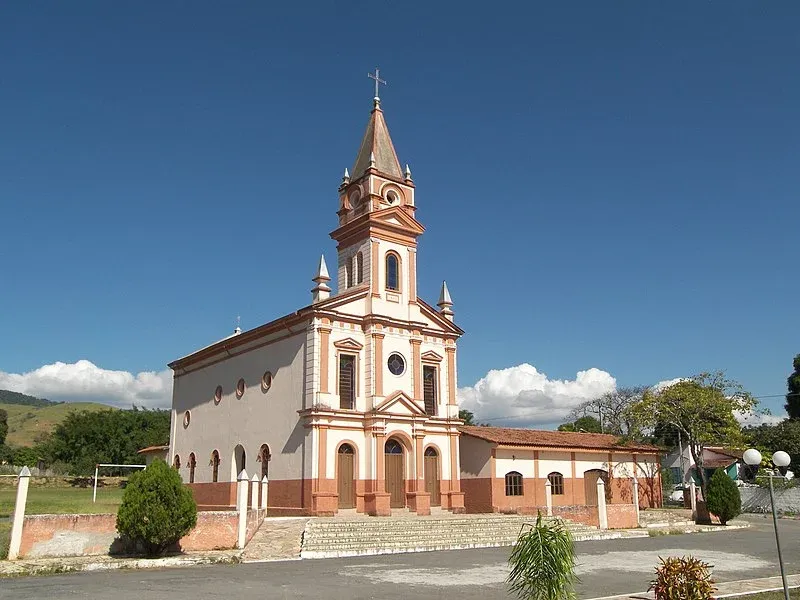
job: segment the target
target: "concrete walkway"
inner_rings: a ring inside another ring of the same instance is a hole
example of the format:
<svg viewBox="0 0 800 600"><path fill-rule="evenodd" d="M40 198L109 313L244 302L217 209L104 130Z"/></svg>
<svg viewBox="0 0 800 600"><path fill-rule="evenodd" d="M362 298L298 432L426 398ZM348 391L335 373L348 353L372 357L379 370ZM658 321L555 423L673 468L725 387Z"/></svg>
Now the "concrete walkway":
<svg viewBox="0 0 800 600"><path fill-rule="evenodd" d="M782 590L782 581L780 576L757 579L743 580L726 582L715 584L717 590L713 598L725 598L771 591ZM638 593L604 597L591 599L592 600L653 600L655 595L651 592L642 592ZM787 581L790 588L795 588L800 587L800 575L788 575Z"/></svg>

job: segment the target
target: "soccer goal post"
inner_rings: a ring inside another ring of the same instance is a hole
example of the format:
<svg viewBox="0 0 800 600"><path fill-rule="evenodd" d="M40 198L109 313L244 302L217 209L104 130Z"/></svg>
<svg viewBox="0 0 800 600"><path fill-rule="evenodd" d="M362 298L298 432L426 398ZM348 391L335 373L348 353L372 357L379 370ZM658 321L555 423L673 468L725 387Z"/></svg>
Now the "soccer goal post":
<svg viewBox="0 0 800 600"><path fill-rule="evenodd" d="M93 503L96 503L97 488L98 484L99 469L102 467L129 468L133 469L135 468L144 469L148 465L135 465L117 464L101 463L96 465L93 486Z"/></svg>

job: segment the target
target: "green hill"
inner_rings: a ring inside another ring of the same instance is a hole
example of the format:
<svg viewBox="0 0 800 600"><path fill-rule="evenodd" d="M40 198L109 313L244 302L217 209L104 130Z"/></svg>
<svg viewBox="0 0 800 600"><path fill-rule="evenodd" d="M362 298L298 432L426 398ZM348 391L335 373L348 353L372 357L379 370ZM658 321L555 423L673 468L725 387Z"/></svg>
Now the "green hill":
<svg viewBox="0 0 800 600"><path fill-rule="evenodd" d="M103 404L88 402L66 403L54 403L44 400L49 404L40 406L36 406L28 404L0 402L0 408L8 413L8 432L6 443L11 446L32 446L53 430L70 412L85 410L93 411L110 410L118 410L113 407ZM7 394L12 392L0 391Z"/></svg>
<svg viewBox="0 0 800 600"><path fill-rule="evenodd" d="M55 405L60 403L44 399L39 398L25 394L8 390L0 390L0 404L11 404L32 406L41 407Z"/></svg>

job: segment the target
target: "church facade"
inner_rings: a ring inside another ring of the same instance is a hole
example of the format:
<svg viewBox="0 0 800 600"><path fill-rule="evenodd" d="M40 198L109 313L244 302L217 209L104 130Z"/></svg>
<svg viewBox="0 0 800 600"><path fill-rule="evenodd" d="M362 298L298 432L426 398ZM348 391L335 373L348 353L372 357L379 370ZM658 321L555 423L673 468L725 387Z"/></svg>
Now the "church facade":
<svg viewBox="0 0 800 600"><path fill-rule="evenodd" d="M465 501L460 485L456 342L464 332L454 323L451 297L444 283L436 308L417 295L417 239L425 229L416 218L416 191L409 167L401 168L377 96L351 173L346 171L338 191L338 225L330 236L337 242L336 293L332 292L327 264L322 256L316 273L310 306L248 331L241 331L169 364L174 373L171 433L168 458L176 467L202 507L226 507L234 504L236 475L242 471L269 479L268 503L272 514L331 515L343 510L386 516L394 509L406 508L419 514L429 514L432 506L463 513Z"/></svg>

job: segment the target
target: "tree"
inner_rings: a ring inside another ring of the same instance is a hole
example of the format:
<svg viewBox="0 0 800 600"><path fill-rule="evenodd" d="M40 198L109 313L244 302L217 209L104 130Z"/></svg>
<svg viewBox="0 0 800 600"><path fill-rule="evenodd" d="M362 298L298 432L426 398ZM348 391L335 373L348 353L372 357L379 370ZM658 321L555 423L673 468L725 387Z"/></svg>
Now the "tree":
<svg viewBox="0 0 800 600"><path fill-rule="evenodd" d="M786 401L785 408L791 420L796 420L800 419L800 353L794 357L793 364L794 371L787 379L787 386L788 392L786 396Z"/></svg>
<svg viewBox="0 0 800 600"><path fill-rule="evenodd" d="M196 526L197 508L190 489L184 485L178 472L160 459L156 459L146 469L131 476L117 514L116 527L118 532L132 542L144 548L148 556L161 556Z"/></svg>
<svg viewBox="0 0 800 600"><path fill-rule="evenodd" d="M133 464L138 463L141 459L137 454L138 450L148 446L165 444L169 441L170 411L133 409L134 410L83 411L69 413L65 420L56 427L49 439L43 446L46 450L46 457L49 462L61 461L71 465L73 474L86 475L93 473L96 463Z"/></svg>
<svg viewBox="0 0 800 600"><path fill-rule="evenodd" d="M589 433L601 433L602 431L600 421L592 416L589 415L578 418L573 422L566 423L559 425L558 430L561 431L582 432Z"/></svg>
<svg viewBox="0 0 800 600"><path fill-rule="evenodd" d="M640 401L632 407L632 414L641 426L653 428L659 424L673 427L680 432L692 455L700 478L703 498L708 498L708 478L704 468L703 455L706 446L723 444L738 445L743 441L740 426L733 413L750 413L756 405L756 400L736 382L726 378L722 372L700 374L660 390L647 390Z"/></svg>
<svg viewBox="0 0 800 600"><path fill-rule="evenodd" d="M744 433L749 445L758 448L764 454L771 454L779 450L789 453L791 460L789 467L796 475L800 475L800 420L785 420L775 425L766 424L745 429Z"/></svg>
<svg viewBox="0 0 800 600"><path fill-rule="evenodd" d="M470 411L464 409L460 409L458 414L458 418L464 421L464 425L472 426L477 424L474 421L474 414Z"/></svg>
<svg viewBox="0 0 800 600"><path fill-rule="evenodd" d="M560 520L545 522L539 513L535 525L520 534L509 559L511 570L507 580L512 593L522 600L566 600L575 598L574 584L577 579L574 572L575 566L575 555L573 539L569 531Z"/></svg>
<svg viewBox="0 0 800 600"><path fill-rule="evenodd" d="M4 446L8 431L7 414L5 410L0 409L0 446Z"/></svg>
<svg viewBox="0 0 800 600"><path fill-rule="evenodd" d="M728 521L741 514L741 498L739 489L734 482L723 469L717 469L714 473L709 483L707 501L707 508L709 512L718 516L722 525L726 525Z"/></svg>
<svg viewBox="0 0 800 600"><path fill-rule="evenodd" d="M631 387L622 387L591 400L584 402L571 412L570 417L575 420L585 416L593 416L600 422L600 432L609 433L634 439L638 439L641 433L636 420L631 412L631 407L640 400L647 388L643 386L635 386Z"/></svg>

